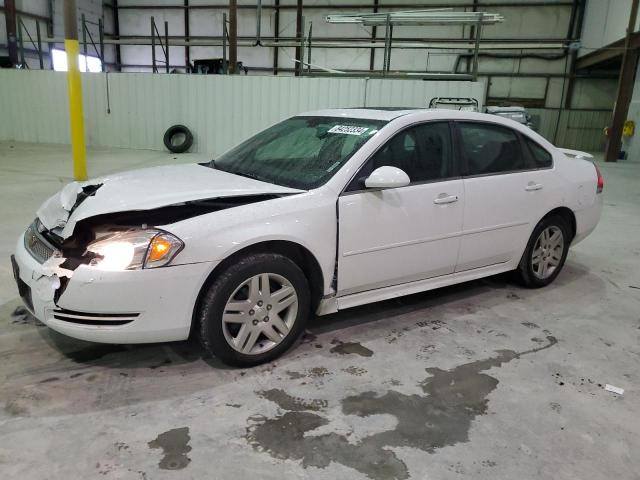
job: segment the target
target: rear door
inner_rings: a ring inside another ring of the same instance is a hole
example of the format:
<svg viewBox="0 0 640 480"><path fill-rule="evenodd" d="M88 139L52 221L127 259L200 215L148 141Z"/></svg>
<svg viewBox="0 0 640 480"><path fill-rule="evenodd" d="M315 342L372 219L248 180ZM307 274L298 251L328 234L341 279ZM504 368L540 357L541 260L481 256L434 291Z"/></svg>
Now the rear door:
<svg viewBox="0 0 640 480"><path fill-rule="evenodd" d="M396 134L368 160L339 198L338 294L343 295L453 273L459 249L464 200L463 187L458 168L454 160L450 123L445 121L425 123L409 127ZM380 190L364 188L363 181L376 168L388 165L403 169L412 182L406 187Z"/></svg>
<svg viewBox="0 0 640 480"><path fill-rule="evenodd" d="M457 139L463 162L465 196L463 230L460 247L460 253L456 271L463 271L508 262L522 255L533 226L545 213L548 204L546 195L551 180L546 172L547 168L541 168L534 163L531 153L520 133L510 128L489 122L456 122Z"/></svg>

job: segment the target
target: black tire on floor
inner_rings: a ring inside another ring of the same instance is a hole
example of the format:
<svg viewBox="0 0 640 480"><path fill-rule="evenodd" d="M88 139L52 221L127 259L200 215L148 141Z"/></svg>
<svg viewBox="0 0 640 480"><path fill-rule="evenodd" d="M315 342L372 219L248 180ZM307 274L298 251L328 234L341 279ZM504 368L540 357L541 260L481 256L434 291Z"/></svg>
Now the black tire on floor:
<svg viewBox="0 0 640 480"><path fill-rule="evenodd" d="M565 219L560 216L552 215L542 219L534 229L527 245L516 272L521 283L528 288L541 288L553 282L563 268L568 252L572 238L570 229ZM535 274L533 263L533 251L540 234L549 227L556 227L562 232L563 250L559 264L551 274L545 278L541 278Z"/></svg>
<svg viewBox="0 0 640 480"><path fill-rule="evenodd" d="M190 149L193 143L193 135L187 127L183 125L174 125L165 132L163 139L164 144L167 149L173 153L183 153ZM174 145L172 142L174 137L181 134L184 135L184 139L182 143Z"/></svg>
<svg viewBox="0 0 640 480"><path fill-rule="evenodd" d="M281 254L255 253L241 258L225 268L215 279L202 296L197 314L198 335L201 343L206 350L226 364L239 367L248 367L272 361L291 347L303 332L311 312L310 291L307 279L298 265L289 258ZM235 350L228 342L224 334L222 318L227 302L241 284L252 277L262 273L275 274L285 278L294 287L298 301L298 308L295 320L288 333L281 342L271 349L263 353L247 354Z"/></svg>

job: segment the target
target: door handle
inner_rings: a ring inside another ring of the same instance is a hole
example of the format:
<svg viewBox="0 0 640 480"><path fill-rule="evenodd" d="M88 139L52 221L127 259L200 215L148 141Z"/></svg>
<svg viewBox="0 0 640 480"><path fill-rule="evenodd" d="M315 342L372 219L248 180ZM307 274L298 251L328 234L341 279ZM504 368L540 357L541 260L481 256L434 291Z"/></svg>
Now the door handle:
<svg viewBox="0 0 640 480"><path fill-rule="evenodd" d="M446 204L453 203L458 201L458 195L453 195L441 194L435 199L434 200L434 204Z"/></svg>
<svg viewBox="0 0 640 480"><path fill-rule="evenodd" d="M538 183L533 182L529 182L527 186L525 188L526 191L534 191L541 190L543 187L543 185Z"/></svg>

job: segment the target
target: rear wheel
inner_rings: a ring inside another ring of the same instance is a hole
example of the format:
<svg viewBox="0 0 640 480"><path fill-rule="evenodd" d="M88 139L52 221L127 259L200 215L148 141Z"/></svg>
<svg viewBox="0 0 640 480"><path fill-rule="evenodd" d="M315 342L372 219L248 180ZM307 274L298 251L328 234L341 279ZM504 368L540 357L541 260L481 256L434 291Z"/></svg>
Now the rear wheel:
<svg viewBox="0 0 640 480"><path fill-rule="evenodd" d="M534 230L531 236L518 268L519 277L525 285L531 288L537 288L545 286L552 282L560 272L565 262L571 240L569 227L562 217L554 215L541 220Z"/></svg>
<svg viewBox="0 0 640 480"><path fill-rule="evenodd" d="M226 268L211 285L203 297L199 313L199 335L204 348L227 364L244 367L255 365L273 360L289 348L303 332L310 313L310 294L307 280L300 268L288 257L278 254L253 254L245 257Z"/></svg>

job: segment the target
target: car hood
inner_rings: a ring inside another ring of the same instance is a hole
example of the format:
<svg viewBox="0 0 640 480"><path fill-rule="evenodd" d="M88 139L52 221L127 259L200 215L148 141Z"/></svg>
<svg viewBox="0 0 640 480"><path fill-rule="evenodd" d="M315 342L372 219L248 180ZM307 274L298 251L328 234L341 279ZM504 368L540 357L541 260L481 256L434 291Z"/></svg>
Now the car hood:
<svg viewBox="0 0 640 480"><path fill-rule="evenodd" d="M140 210L147 210L199 200L269 194L290 194L304 192L298 190L256 180L195 164L185 164L146 168L101 177L85 182L72 182L50 198L38 209L37 216L47 229L61 228L60 237L65 238L71 236L76 223L81 220L102 214Z"/></svg>

